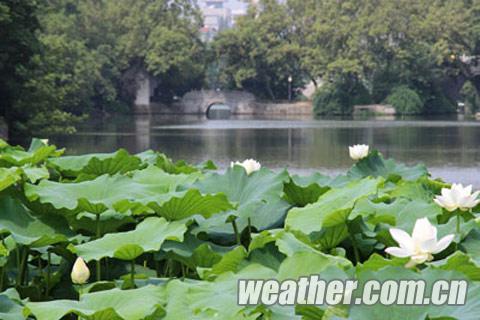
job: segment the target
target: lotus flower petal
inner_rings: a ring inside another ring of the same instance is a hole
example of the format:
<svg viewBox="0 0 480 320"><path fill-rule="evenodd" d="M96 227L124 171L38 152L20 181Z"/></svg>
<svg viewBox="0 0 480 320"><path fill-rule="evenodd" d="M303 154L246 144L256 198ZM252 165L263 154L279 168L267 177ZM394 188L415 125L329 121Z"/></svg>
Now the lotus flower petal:
<svg viewBox="0 0 480 320"><path fill-rule="evenodd" d="M414 245L413 240L408 233L400 229L392 228L391 230L390 228L390 233L395 241L399 244L401 248L403 248L409 251L409 252L413 252Z"/></svg>
<svg viewBox="0 0 480 320"><path fill-rule="evenodd" d="M435 226L431 224L427 218L420 218L416 222L411 236L401 229L391 228L390 233L394 239L399 245L399 247L390 247L384 250L388 253L394 256L401 257L411 257L410 261L407 263L406 267L412 267L418 264L433 260L433 255L442 251L447 248L449 244L453 241L454 236L453 234L446 236L439 241L437 241L437 230Z"/></svg>
<svg viewBox="0 0 480 320"><path fill-rule="evenodd" d="M420 244L425 242L429 242L433 240L435 242L436 242L437 236L437 230L430 222L427 218L421 218L423 219L418 219L415 224L412 235L413 241Z"/></svg>
<svg viewBox="0 0 480 320"><path fill-rule="evenodd" d="M385 251L391 255L394 256L402 258L411 256L412 252L404 248L394 247L390 247L385 249Z"/></svg>
<svg viewBox="0 0 480 320"><path fill-rule="evenodd" d="M369 146L367 145L361 144L363 145L354 145L349 147L349 153L350 157L354 160L359 160L364 158L368 156L369 150Z"/></svg>
<svg viewBox="0 0 480 320"><path fill-rule="evenodd" d="M431 252L435 254L438 253L439 253L447 248L453 240L454 239L454 235L452 234L450 235L448 235L440 239L436 245L436 247L434 251Z"/></svg>
<svg viewBox="0 0 480 320"><path fill-rule="evenodd" d="M467 211L478 205L480 203L480 199L477 199L480 193L479 191L472 193L472 185L467 186L465 187L461 184L453 184L450 189L446 188L442 188L441 192L441 196L435 196L434 202L448 211L452 212L458 209L463 211Z"/></svg>

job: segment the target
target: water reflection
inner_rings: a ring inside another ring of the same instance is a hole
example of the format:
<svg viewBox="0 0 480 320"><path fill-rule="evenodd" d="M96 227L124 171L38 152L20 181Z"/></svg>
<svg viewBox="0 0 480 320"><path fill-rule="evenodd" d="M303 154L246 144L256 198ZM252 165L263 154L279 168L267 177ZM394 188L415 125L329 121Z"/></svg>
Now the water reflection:
<svg viewBox="0 0 480 320"><path fill-rule="evenodd" d="M58 136L50 138L56 145L67 147L68 153L77 154L92 152L111 152L122 146L131 152L140 152L150 148L162 151L175 159L185 159L192 162L198 162L210 159L214 160L222 166L227 166L231 160L240 160L252 157L271 167L283 167L287 166L299 171L318 169L333 173L341 171L349 167L352 163L347 154L347 146L356 143L367 143L378 149L387 156L412 164L424 162L434 174L448 180L474 184L480 187L480 172L477 168L480 158L479 142L480 134L480 122L443 120L429 121L407 120L400 121L382 120L331 120L297 119L281 120L253 119L246 117L238 117L234 119L213 121L200 116L138 116L103 119L86 124L79 133L73 136Z"/></svg>

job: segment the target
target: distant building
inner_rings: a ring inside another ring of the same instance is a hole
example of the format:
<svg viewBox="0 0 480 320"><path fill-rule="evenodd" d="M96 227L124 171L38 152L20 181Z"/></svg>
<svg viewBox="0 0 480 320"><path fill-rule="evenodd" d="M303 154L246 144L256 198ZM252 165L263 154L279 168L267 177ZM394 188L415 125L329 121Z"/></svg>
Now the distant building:
<svg viewBox="0 0 480 320"><path fill-rule="evenodd" d="M200 30L203 41L209 41L213 39L218 32L233 27L238 17L242 16L246 14L246 5L239 5L239 1L235 2L229 6L228 0L199 0L199 5L203 15L204 25Z"/></svg>
<svg viewBox="0 0 480 320"><path fill-rule="evenodd" d="M244 9L234 9L236 10L232 10L232 26L236 24L239 17L246 15L246 10Z"/></svg>
<svg viewBox="0 0 480 320"><path fill-rule="evenodd" d="M231 10L225 6L228 0L205 0L200 2L200 7L203 14L204 21L204 25L200 30L202 37L204 41L209 41L219 32L232 26L232 17Z"/></svg>

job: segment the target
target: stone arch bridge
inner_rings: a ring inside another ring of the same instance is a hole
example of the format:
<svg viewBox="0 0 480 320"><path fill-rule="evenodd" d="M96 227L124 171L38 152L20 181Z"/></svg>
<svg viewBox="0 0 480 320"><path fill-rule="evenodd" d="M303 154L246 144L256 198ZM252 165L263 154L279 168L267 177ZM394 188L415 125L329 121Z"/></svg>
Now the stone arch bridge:
<svg viewBox="0 0 480 320"><path fill-rule="evenodd" d="M250 114L255 112L257 106L255 96L249 92L237 91L226 91L204 90L198 90L189 92L183 96L179 102L172 105L176 112L188 114L207 114L211 106L215 104L223 104L229 107L232 114Z"/></svg>

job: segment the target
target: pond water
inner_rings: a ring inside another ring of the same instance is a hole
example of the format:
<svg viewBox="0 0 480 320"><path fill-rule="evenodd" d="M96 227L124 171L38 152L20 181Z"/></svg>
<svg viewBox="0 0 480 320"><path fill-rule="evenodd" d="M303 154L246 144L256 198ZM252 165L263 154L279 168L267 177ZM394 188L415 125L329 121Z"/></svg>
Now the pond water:
<svg viewBox="0 0 480 320"><path fill-rule="evenodd" d="M440 177L447 181L467 183L480 187L480 121L470 121L454 119L406 120L380 119L354 120L332 120L307 118L273 119L264 119L245 117L237 117L226 120L209 120L203 116L123 116L91 121L81 128L77 134L51 137L51 142L60 147L66 147L69 154L76 154L96 152L111 152L121 147L135 153L151 148L165 153L175 160L182 159L195 163L210 159L214 160L220 167L227 167L232 160L242 160L246 158L255 158L267 166L274 168L289 167L292 171L303 172L318 170L327 174L334 174L344 171L353 164L348 155L347 146L357 143L366 143L381 151L384 155L409 164L425 163L434 177Z"/></svg>

